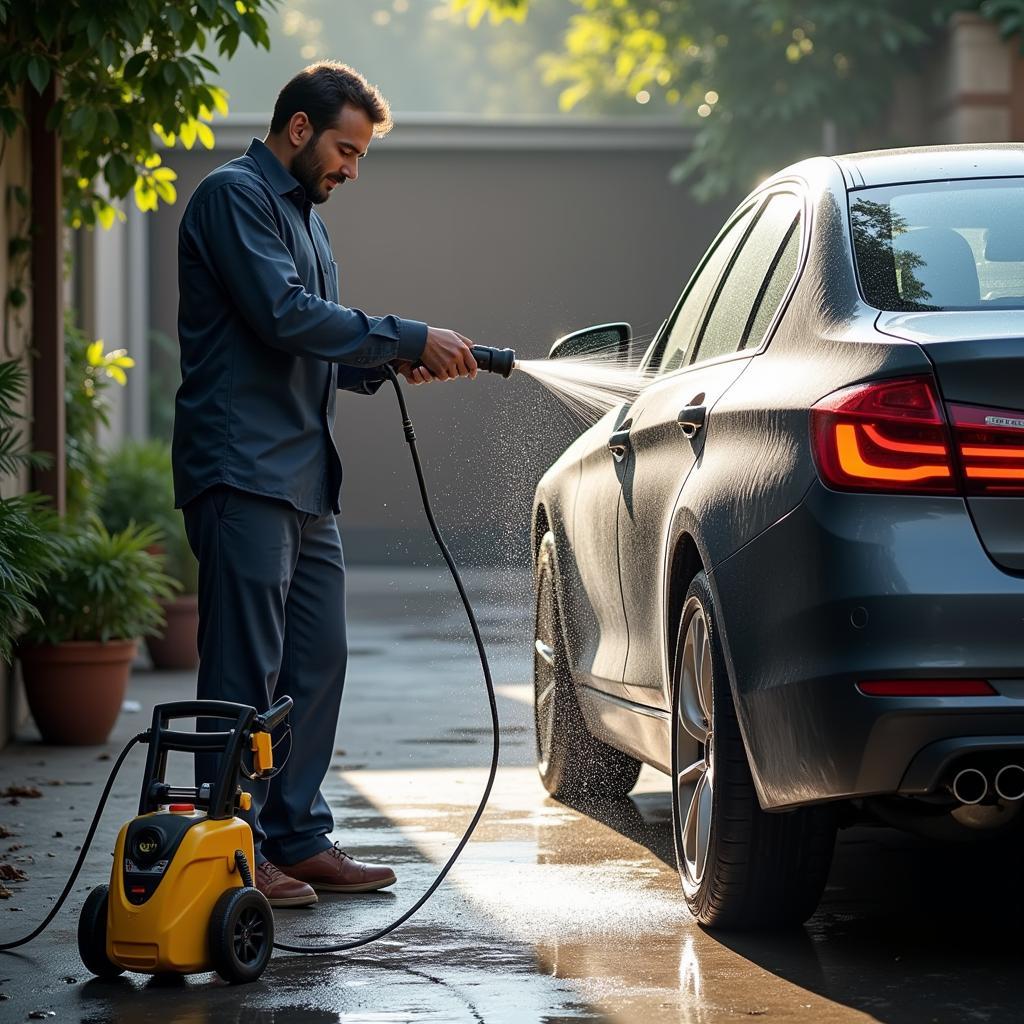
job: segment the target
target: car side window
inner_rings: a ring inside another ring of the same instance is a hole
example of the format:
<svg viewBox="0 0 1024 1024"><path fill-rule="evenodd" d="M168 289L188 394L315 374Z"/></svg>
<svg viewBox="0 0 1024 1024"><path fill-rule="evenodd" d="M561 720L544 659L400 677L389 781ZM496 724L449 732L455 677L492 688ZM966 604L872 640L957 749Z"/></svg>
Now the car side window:
<svg viewBox="0 0 1024 1024"><path fill-rule="evenodd" d="M752 314L781 249L801 209L801 200L793 193L778 193L767 199L719 289L699 340L693 361L703 361L736 352L744 347Z"/></svg>
<svg viewBox="0 0 1024 1024"><path fill-rule="evenodd" d="M658 374L670 373L689 362L688 356L692 349L707 304L728 261L750 223L755 208L752 207L739 217L714 248L688 289L672 324L658 368Z"/></svg>
<svg viewBox="0 0 1024 1024"><path fill-rule="evenodd" d="M799 217L792 225L787 238L777 255L773 266L765 283L741 347L755 349L759 347L764 339L765 334L797 270L801 238Z"/></svg>

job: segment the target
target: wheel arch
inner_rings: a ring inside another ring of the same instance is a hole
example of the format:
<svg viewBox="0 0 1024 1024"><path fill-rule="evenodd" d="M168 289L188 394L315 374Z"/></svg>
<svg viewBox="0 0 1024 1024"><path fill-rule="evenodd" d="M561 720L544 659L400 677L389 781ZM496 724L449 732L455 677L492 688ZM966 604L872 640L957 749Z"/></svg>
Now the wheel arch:
<svg viewBox="0 0 1024 1024"><path fill-rule="evenodd" d="M675 686L674 673L679 623L687 592L694 578L706 568L695 538L689 531L683 531L676 539L668 559L667 588L665 604L665 631L668 680L670 686Z"/></svg>

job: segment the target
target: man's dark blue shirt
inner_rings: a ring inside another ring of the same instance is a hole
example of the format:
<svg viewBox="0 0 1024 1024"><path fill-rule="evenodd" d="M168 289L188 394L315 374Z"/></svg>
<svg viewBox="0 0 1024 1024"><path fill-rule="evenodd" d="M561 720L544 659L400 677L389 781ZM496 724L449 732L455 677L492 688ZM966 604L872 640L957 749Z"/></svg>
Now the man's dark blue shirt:
<svg viewBox="0 0 1024 1024"><path fill-rule="evenodd" d="M337 388L372 394L385 378L379 367L395 359L418 361L426 341L426 324L393 316L375 317L339 304L338 275L325 226L297 181L265 145L255 138L245 155L216 169L201 182L186 208L179 230L179 333L182 379L176 398L173 449L175 500L179 508L213 485L222 484L287 501L300 511L321 515L339 511L341 464L332 436Z"/></svg>

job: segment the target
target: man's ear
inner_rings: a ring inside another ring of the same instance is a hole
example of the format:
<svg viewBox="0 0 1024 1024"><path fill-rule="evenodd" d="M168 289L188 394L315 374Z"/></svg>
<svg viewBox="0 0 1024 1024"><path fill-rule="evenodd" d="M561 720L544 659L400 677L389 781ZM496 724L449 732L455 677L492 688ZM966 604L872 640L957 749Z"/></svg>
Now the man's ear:
<svg viewBox="0 0 1024 1024"><path fill-rule="evenodd" d="M298 149L303 147L308 139L313 133L312 125L307 115L302 111L294 113L288 122L287 133L289 142Z"/></svg>

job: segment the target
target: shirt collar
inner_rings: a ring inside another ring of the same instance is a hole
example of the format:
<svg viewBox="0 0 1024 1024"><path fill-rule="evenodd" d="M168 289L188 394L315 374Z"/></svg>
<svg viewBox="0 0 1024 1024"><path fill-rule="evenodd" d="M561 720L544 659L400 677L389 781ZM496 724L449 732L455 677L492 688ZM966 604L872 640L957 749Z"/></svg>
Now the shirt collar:
<svg viewBox="0 0 1024 1024"><path fill-rule="evenodd" d="M305 200L305 193L300 184L284 166L272 151L261 140L254 138L245 154L255 160L263 176L275 191L282 195L300 195Z"/></svg>

